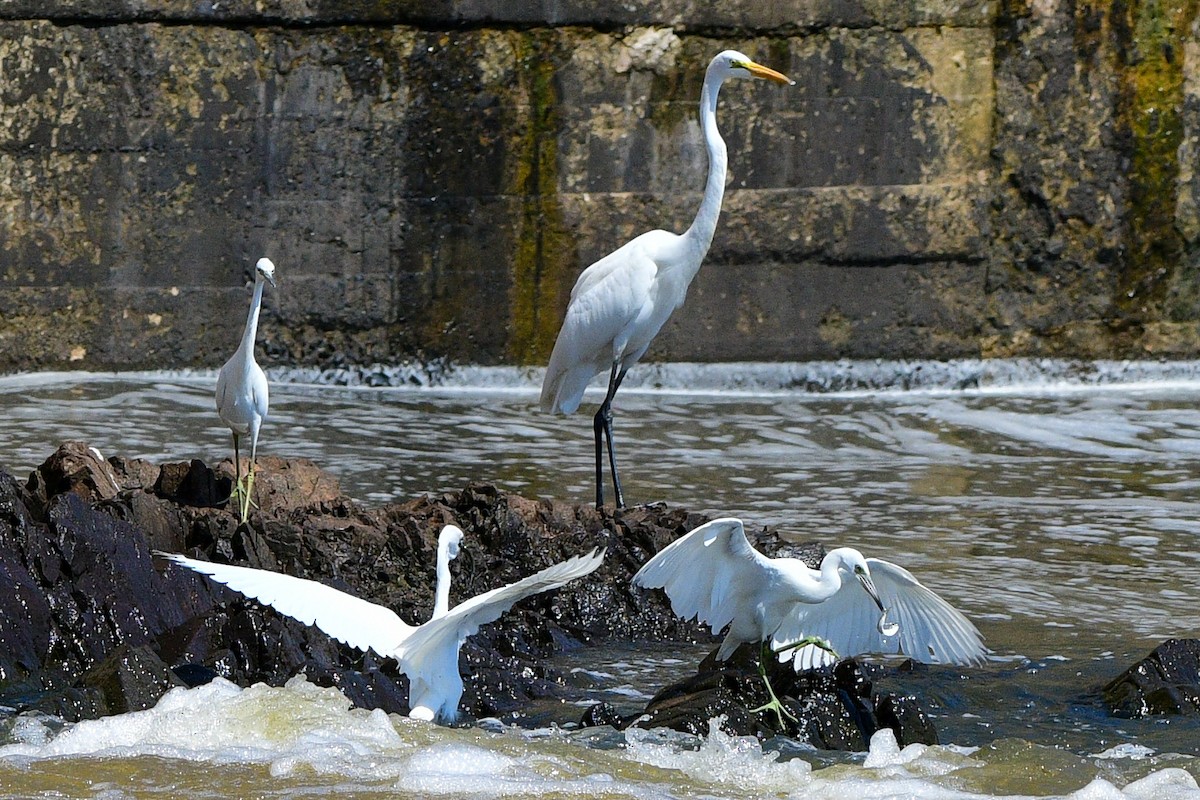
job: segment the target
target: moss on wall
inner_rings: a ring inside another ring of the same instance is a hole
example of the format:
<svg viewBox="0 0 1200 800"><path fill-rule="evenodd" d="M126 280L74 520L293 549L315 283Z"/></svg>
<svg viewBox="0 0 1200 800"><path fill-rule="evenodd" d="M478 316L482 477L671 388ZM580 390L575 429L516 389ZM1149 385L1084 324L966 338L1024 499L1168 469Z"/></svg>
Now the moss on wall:
<svg viewBox="0 0 1200 800"><path fill-rule="evenodd" d="M575 270L575 252L564 225L558 197L559 189L558 172L559 98L556 86L556 72L562 59L560 54L564 43L558 36L547 32L535 32L520 39L517 49L517 77L521 92L527 99L527 127L510 152L512 171L510 191L520 202L512 260L511 320L508 356L517 363L537 363L545 360L552 349L560 320L557 300L564 282L572 280Z"/></svg>
<svg viewBox="0 0 1200 800"><path fill-rule="evenodd" d="M1163 315L1164 303L1182 264L1183 242L1175 223L1180 177L1179 151L1183 138L1184 45L1197 14L1198 0L1129 0L1128 4L1117 4L1125 48L1124 92L1118 122L1129 138L1129 208L1126 259L1116 287L1115 304L1126 322L1143 323Z"/></svg>

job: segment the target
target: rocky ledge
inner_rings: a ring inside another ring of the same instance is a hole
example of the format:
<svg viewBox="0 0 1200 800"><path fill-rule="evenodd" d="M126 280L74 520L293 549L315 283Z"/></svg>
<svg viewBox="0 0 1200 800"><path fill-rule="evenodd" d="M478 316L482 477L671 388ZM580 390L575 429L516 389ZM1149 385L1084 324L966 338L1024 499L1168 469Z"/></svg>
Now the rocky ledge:
<svg viewBox="0 0 1200 800"><path fill-rule="evenodd" d="M460 663L466 687L459 709L468 717L496 716L514 722L531 703L556 708L552 722L579 722L578 707L544 701L580 697L551 659L565 650L598 644L645 641L711 642L708 632L673 615L662 593L632 588L629 578L653 553L707 519L659 504L615 512L515 496L485 485L376 508L364 508L341 493L337 481L306 460L261 458L251 521L241 525L226 503L232 477L228 460L211 469L201 462L159 464L102 455L81 443L68 443L56 452L23 483L0 471L0 716L38 711L73 721L151 707L171 686L196 685L220 675L242 685L263 682L280 685L302 670L314 683L337 686L355 705L407 713L407 680L390 659L360 653L212 582L151 556L158 549L311 578L388 607L412 623L430 617L437 535L444 523L456 523L467 533L462 554L452 564L452 601L459 601L601 545L609 549L601 569L561 590L530 598L465 642ZM845 659L832 670L798 675L777 669L771 680L794 719L751 711L766 700L752 647L720 665L706 658L695 676L662 689L643 711L630 715L600 703L583 714L583 724L662 726L700 733L716 715L731 732L764 736L784 734L826 749L863 749L876 728L891 727L901 743L935 743L938 737L918 698L875 692L871 682L886 668ZM750 533L760 551L820 560L821 547L786 545L768 530Z"/></svg>

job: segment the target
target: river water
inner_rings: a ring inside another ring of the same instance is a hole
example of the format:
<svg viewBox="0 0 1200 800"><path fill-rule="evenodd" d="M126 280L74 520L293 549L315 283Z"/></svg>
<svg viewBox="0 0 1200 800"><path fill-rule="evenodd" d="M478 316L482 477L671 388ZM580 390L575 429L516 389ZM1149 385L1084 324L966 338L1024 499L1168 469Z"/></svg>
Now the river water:
<svg viewBox="0 0 1200 800"><path fill-rule="evenodd" d="M578 729L570 722L598 698L631 712L665 682L693 671L705 649L642 644L567 653L561 659L577 681L577 706L534 715L521 727L492 721L454 730L349 708L339 693L296 679L286 687L241 689L223 682L171 693L153 710L68 727L50 718L0 716L0 798L321 797L989 797L993 796L1200 797L1200 718L1116 719L1104 714L1097 689L1164 639L1200 635L1200 364L1018 362L888 363L640 367L616 402L616 435L628 503L658 501L780 528L797 539L852 546L903 565L976 621L995 656L977 669L922 668L888 677L883 688L916 693L932 711L943 745L900 749L881 734L868 754L815 753L778 741ZM276 372L260 453L309 457L340 478L346 492L372 505L485 481L522 494L585 503L593 496L590 417L550 417L537 412L537 371L397 368L341 372ZM212 408L212 373L26 375L0 379L0 466L22 477L66 440L85 440L104 452L164 461L197 457L215 464L232 447Z"/></svg>

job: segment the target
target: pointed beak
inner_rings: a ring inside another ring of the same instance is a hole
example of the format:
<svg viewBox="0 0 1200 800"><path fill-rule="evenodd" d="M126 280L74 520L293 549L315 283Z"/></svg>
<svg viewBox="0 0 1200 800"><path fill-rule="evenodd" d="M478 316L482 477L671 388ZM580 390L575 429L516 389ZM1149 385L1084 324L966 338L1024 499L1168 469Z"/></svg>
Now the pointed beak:
<svg viewBox="0 0 1200 800"><path fill-rule="evenodd" d="M872 579L867 575L864 574L856 576L863 587L870 596L882 613L886 611L882 603Z"/></svg>
<svg viewBox="0 0 1200 800"><path fill-rule="evenodd" d="M756 78L766 79L778 83L789 85L795 85L795 82L779 72L754 62L746 62L740 66L748 71Z"/></svg>
<svg viewBox="0 0 1200 800"><path fill-rule="evenodd" d="M273 276L265 273L262 273L265 279L273 288L277 288L276 282Z"/></svg>

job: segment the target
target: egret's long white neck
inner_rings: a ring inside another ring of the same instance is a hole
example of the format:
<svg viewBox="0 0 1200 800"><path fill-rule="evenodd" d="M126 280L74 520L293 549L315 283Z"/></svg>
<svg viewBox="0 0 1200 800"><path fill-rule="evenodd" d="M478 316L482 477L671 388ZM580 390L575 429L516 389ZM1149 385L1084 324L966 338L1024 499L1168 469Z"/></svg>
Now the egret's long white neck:
<svg viewBox="0 0 1200 800"><path fill-rule="evenodd" d="M260 275L256 275L255 287L242 340L239 346L240 351L252 353L255 343L265 281Z"/></svg>
<svg viewBox="0 0 1200 800"><path fill-rule="evenodd" d="M450 559L449 548L446 541L440 539L437 554L435 600L431 619L437 619L448 614L449 595L451 576L449 566Z"/></svg>
<svg viewBox="0 0 1200 800"><path fill-rule="evenodd" d="M821 563L820 570L820 577L817 584L820 595L815 601L821 602L835 594L841 587L843 578L839 568L842 562L840 555L835 552L826 554Z"/></svg>
<svg viewBox="0 0 1200 800"><path fill-rule="evenodd" d="M684 235L690 245L698 251L699 258L694 261L693 271L698 268L712 241L719 217L727 173L727 148L717 128L716 111L718 97L723 78L710 70L706 75L701 94L700 105L701 130L707 147L709 166L708 176L703 199L695 219Z"/></svg>

